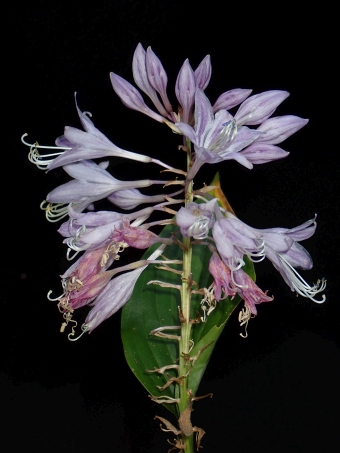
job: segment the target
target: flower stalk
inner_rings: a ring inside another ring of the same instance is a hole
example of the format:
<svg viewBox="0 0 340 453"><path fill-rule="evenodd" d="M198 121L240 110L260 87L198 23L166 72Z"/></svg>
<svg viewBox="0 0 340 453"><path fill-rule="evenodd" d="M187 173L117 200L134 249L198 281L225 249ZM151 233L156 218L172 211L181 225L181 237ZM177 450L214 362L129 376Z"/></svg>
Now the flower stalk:
<svg viewBox="0 0 340 453"><path fill-rule="evenodd" d="M191 397L190 390L188 386L188 378L190 371L191 364L188 358L190 352L191 334L191 329L192 325L190 317L191 309L192 263L192 241L190 237L185 237L183 240L184 247L183 252L183 267L181 291L181 339L179 342L179 376L182 378L180 387L180 399L178 404L180 415L180 421L184 411L189 411L188 417L190 421L191 404L190 397ZM193 432L189 428L185 433L182 426L182 431L182 438L185 444L184 453L193 453ZM193 201L192 181L188 184L185 196L185 207ZM191 163L191 145L189 140L186 140L187 158L187 169L189 170Z"/></svg>

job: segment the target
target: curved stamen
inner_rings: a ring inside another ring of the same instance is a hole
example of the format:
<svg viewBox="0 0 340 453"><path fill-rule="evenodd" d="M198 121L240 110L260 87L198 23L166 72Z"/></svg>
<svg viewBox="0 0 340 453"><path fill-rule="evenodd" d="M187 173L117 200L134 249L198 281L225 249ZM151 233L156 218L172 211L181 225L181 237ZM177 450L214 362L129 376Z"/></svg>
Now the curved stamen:
<svg viewBox="0 0 340 453"><path fill-rule="evenodd" d="M235 279L234 278L234 272L238 270L244 266L245 264L245 262L241 259L240 258L235 261L239 263L235 266L234 263L235 260L233 258L233 263L229 263L228 266L231 272L231 277L233 284L237 287L247 289L248 287L248 285L243 285L236 283Z"/></svg>
<svg viewBox="0 0 340 453"><path fill-rule="evenodd" d="M235 119L234 119L222 124L223 128L213 141L213 142L209 144L209 149L214 152L218 152L223 148L230 145L233 141L237 133L237 125Z"/></svg>
<svg viewBox="0 0 340 453"><path fill-rule="evenodd" d="M194 223L194 224L189 227L188 231L188 235L193 237L195 239L206 239L208 235L209 231L209 226L210 220L209 218L199 217Z"/></svg>
<svg viewBox="0 0 340 453"><path fill-rule="evenodd" d="M45 212L46 218L49 222L53 223L58 221L62 219L67 216L68 216L68 206L67 204L59 203L48 203L45 199L40 205L40 209L44 210Z"/></svg>
<svg viewBox="0 0 340 453"><path fill-rule="evenodd" d="M35 144L31 144L25 141L24 138L25 137L29 134L26 133L22 135L21 140L26 146L39 148L42 149L58 149L69 150L73 149L69 147L49 146L40 145L36 142Z"/></svg>
<svg viewBox="0 0 340 453"><path fill-rule="evenodd" d="M32 144L25 141L24 139L28 134L26 133L22 135L21 140L26 146L30 147L30 150L28 156L29 161L34 164L38 168L42 170L46 170L56 157L62 154L67 150L73 149L68 147L48 146L43 146L38 144L38 142ZM39 153L38 149L60 150L61 151L43 155Z"/></svg>
<svg viewBox="0 0 340 453"><path fill-rule="evenodd" d="M322 300L316 300L314 297L316 294L324 290L326 286L326 280L324 279L318 280L317 283L312 286L309 285L296 270L285 258L279 254L278 255L285 270L289 273L290 277L290 281L296 292L304 297L307 297L319 304L324 302L326 299L325 295L322 296Z"/></svg>
<svg viewBox="0 0 340 453"><path fill-rule="evenodd" d="M250 259L252 261L256 263L260 262L264 260L266 256L265 253L265 243L263 239L261 240L256 241L261 243L258 244L259 249L255 251L251 251L248 249L246 249L239 247L238 248L241 252L247 255Z"/></svg>

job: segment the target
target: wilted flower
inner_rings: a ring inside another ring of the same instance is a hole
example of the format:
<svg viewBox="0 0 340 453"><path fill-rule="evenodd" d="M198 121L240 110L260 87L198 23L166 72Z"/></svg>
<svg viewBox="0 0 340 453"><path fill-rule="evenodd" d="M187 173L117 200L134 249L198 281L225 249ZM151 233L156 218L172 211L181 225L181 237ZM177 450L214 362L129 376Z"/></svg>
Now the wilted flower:
<svg viewBox="0 0 340 453"><path fill-rule="evenodd" d="M165 245L160 245L150 256L143 266L140 266L134 269L134 263L131 264L131 270L112 279L106 287L105 289L95 301L94 306L86 317L85 323L82 327L83 332L91 332L100 324L119 310L130 299L136 283L139 277L148 264L148 261L152 262L158 258L163 252L165 248Z"/></svg>
<svg viewBox="0 0 340 453"><path fill-rule="evenodd" d="M221 260L216 252L214 252L211 257L209 263L209 271L214 279L214 294L216 301L221 301L219 300L224 299L228 296L234 297L236 293L236 288L232 281L231 272L227 265Z"/></svg>
<svg viewBox="0 0 340 453"><path fill-rule="evenodd" d="M265 302L269 302L273 300L273 297L270 297L258 287L254 281L241 269L237 269L233 274L233 280L235 284L237 292L244 301L253 315L256 315L257 313L256 305Z"/></svg>
<svg viewBox="0 0 340 453"><path fill-rule="evenodd" d="M154 244L159 242L165 244L170 244L173 242L171 238L163 238L157 235L146 229L138 227L132 227L129 222L125 217L122 221L122 227L117 229L111 234L110 239L116 241L120 242L124 242L130 246L139 249L144 249L149 247Z"/></svg>
<svg viewBox="0 0 340 453"><path fill-rule="evenodd" d="M143 219L143 220L153 212L153 208L148 208L129 214L123 214L112 211L104 211L81 213L74 211L70 205L68 209L70 219L62 224L58 231L62 236L66 238L63 242L70 248L78 252L83 250L94 249L110 241L110 237L114 231L122 226L123 217L128 220Z"/></svg>
<svg viewBox="0 0 340 453"><path fill-rule="evenodd" d="M56 299L50 300L57 300L59 309L64 315L70 319L74 310L90 303L98 296L109 281L112 276L107 270L115 259L119 259L119 254L123 249L123 243L113 242L109 244L91 251L87 251L61 276L62 280L63 294Z"/></svg>

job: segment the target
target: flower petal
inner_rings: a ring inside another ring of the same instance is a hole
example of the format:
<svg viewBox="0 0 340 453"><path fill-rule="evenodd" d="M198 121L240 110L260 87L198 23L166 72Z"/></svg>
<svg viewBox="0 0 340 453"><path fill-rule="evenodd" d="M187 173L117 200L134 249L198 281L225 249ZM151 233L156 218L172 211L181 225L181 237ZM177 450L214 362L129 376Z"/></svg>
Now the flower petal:
<svg viewBox="0 0 340 453"><path fill-rule="evenodd" d="M254 95L244 101L239 108L235 116L238 125L256 125L261 123L271 116L276 109L289 95L288 91L274 90L264 92Z"/></svg>
<svg viewBox="0 0 340 453"><path fill-rule="evenodd" d="M213 105L213 109L214 113L222 109L226 109L228 110L238 105L242 102L251 94L252 90L250 89L243 89L237 88L239 89L233 89L221 94Z"/></svg>

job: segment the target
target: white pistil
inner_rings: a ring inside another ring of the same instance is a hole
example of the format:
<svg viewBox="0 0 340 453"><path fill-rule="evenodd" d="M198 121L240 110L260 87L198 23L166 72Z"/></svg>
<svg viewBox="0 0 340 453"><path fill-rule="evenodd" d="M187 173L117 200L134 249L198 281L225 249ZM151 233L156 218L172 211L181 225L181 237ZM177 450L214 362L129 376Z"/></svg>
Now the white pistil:
<svg viewBox="0 0 340 453"><path fill-rule="evenodd" d="M67 204L59 203L48 203L45 199L40 205L40 209L44 210L45 212L46 218L48 221L53 223L58 221L67 216L68 216L68 206Z"/></svg>
<svg viewBox="0 0 340 453"><path fill-rule="evenodd" d="M88 325L84 323L81 327L81 334L80 334L75 338L71 338L75 333L73 328L72 331L69 335L68 333L68 339L71 341L76 341L80 338L87 332L90 330L90 322Z"/></svg>
<svg viewBox="0 0 340 453"><path fill-rule="evenodd" d="M326 280L322 279L317 281L318 282L311 287L292 266L279 254L278 255L285 270L289 273L291 280L290 280L292 285L298 294L302 295L303 297L307 297L316 303L321 304L326 300L326 296L324 294L321 300L316 300L314 297L316 294L324 290L326 286Z"/></svg>
<svg viewBox="0 0 340 453"><path fill-rule="evenodd" d="M50 290L47 294L47 299L51 301L55 301L60 300L64 297L66 293L65 292L60 295L59 297L55 298L50 297L50 296L52 292L52 290Z"/></svg>
<svg viewBox="0 0 340 453"><path fill-rule="evenodd" d="M23 139L29 134L26 133L22 135L21 140L26 146L30 147L30 150L28 156L29 161L35 165L41 170L46 170L56 157L62 154L67 150L73 149L72 148L66 147L64 148L56 146L40 146L37 141L35 144L30 144ZM38 149L60 150L53 153L42 155L39 153Z"/></svg>

